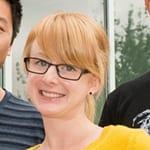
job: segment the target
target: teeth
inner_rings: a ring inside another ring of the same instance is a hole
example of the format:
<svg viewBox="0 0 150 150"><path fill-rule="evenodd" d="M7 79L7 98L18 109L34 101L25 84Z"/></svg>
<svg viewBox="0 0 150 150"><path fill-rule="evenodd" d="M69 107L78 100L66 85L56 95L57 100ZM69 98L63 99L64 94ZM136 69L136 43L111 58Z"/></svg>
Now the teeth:
<svg viewBox="0 0 150 150"><path fill-rule="evenodd" d="M54 93L49 93L42 91L42 95L48 97L53 98L57 98L63 96L62 94Z"/></svg>

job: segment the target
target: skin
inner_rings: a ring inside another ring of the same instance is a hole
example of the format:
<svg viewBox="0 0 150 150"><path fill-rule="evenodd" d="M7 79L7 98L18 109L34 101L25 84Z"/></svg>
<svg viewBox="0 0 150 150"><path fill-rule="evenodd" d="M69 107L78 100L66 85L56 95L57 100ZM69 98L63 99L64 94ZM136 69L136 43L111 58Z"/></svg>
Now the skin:
<svg viewBox="0 0 150 150"><path fill-rule="evenodd" d="M10 54L11 45L12 29L13 31L12 26L11 10L9 5L6 1L2 0L0 0L0 67L1 69L5 61L6 57L6 56ZM1 87L0 89L0 102L3 98L5 93L3 89Z"/></svg>

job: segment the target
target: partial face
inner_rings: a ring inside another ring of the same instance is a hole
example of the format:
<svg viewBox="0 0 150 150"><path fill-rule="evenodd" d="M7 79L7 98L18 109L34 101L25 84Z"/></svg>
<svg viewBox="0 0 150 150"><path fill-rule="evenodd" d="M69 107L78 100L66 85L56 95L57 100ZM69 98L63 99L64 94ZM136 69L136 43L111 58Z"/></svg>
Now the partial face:
<svg viewBox="0 0 150 150"><path fill-rule="evenodd" d="M150 15L150 0L145 0L145 4Z"/></svg>
<svg viewBox="0 0 150 150"><path fill-rule="evenodd" d="M4 0L0 0L0 68L1 68L5 60L5 59L9 52L10 48L11 39L12 35L12 25L11 14L11 10L9 4Z"/></svg>
<svg viewBox="0 0 150 150"><path fill-rule="evenodd" d="M55 66L51 66L45 74L36 74L28 72L28 93L30 98L32 102L35 106L41 113L44 116L48 116L52 118L55 117L61 117L67 118L71 117L71 118L76 116L85 115L84 113L86 98L89 93L90 92L94 92L93 93L97 91L97 85L98 81L89 73L85 74L83 74L79 80L75 81L63 79L59 77L56 71L56 67ZM36 41L32 44L31 50L30 57L34 57L39 58L53 64L60 64L64 62L62 62L56 61L58 62L52 62L54 61L48 59L43 52L39 47ZM38 64L43 66L46 64L37 61L35 64L39 63Z"/></svg>

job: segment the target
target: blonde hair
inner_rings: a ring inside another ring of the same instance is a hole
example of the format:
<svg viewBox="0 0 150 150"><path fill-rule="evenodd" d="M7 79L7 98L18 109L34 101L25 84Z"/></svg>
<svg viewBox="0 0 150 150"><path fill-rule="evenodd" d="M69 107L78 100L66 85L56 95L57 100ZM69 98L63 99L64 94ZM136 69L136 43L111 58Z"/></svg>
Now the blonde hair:
<svg viewBox="0 0 150 150"><path fill-rule="evenodd" d="M101 92L104 85L107 70L108 60L108 40L106 34L104 30L98 23L88 16L81 13L74 13L58 12L53 14L46 17L33 28L28 37L25 45L24 54L23 52L24 57L30 56L30 51L32 43L36 39L40 47L50 59L55 61L59 60L63 62L68 64L72 64L88 70L96 77L98 78L100 83L100 87L99 91L94 96L88 95L87 98L87 102L85 111L88 118L93 121L95 113L95 99L94 101L95 96L98 97Z"/></svg>

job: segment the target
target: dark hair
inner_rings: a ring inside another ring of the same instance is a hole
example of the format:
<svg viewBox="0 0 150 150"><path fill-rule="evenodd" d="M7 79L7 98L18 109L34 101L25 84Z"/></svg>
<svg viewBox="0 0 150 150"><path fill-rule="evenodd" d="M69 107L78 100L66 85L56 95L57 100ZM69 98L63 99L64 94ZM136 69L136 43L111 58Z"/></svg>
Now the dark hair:
<svg viewBox="0 0 150 150"><path fill-rule="evenodd" d="M21 23L22 15L22 6L20 0L5 0L10 4L12 19L13 29L13 33L11 41L11 45L19 32L20 27Z"/></svg>

